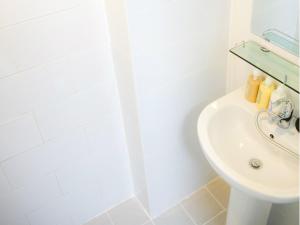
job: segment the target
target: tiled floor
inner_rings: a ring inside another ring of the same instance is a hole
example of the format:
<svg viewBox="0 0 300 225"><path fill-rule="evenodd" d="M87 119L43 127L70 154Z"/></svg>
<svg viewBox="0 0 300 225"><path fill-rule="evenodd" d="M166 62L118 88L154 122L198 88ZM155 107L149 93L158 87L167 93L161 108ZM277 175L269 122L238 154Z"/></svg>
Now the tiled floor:
<svg viewBox="0 0 300 225"><path fill-rule="evenodd" d="M226 217L226 209L228 204L229 190L229 186L220 178L216 178L184 200L176 206L154 219L150 218L140 204L137 199L133 198L119 205L84 225L225 225Z"/></svg>

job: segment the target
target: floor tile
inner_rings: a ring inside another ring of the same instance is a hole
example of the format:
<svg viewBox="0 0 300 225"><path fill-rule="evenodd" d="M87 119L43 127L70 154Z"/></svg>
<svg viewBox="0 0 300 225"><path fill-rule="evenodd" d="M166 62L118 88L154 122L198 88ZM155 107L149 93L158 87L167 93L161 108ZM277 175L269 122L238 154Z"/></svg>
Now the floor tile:
<svg viewBox="0 0 300 225"><path fill-rule="evenodd" d="M180 206L178 206L174 208L169 210L165 213L160 216L156 219L154 221L155 225L193 225L192 221L190 219L183 210Z"/></svg>
<svg viewBox="0 0 300 225"><path fill-rule="evenodd" d="M135 198L129 200L114 208L108 212L114 224L115 225L142 225L146 223L149 219L148 217L139 203Z"/></svg>
<svg viewBox="0 0 300 225"><path fill-rule="evenodd" d="M215 218L213 220L206 224L204 225L225 225L226 223L226 219L227 213L226 211L222 213Z"/></svg>
<svg viewBox="0 0 300 225"><path fill-rule="evenodd" d="M153 225L155 224L151 221L148 222L142 225Z"/></svg>
<svg viewBox="0 0 300 225"><path fill-rule="evenodd" d="M85 224L86 225L113 225L110 221L110 220L107 214L102 214L104 215L101 215L92 220Z"/></svg>
<svg viewBox="0 0 300 225"><path fill-rule="evenodd" d="M230 191L230 187L223 179L219 178L217 178L217 179L207 185L207 187L212 194L216 197L225 208L227 208L229 199Z"/></svg>
<svg viewBox="0 0 300 225"><path fill-rule="evenodd" d="M212 218L219 213L222 209L221 207L211 195L207 190L207 189L203 188L194 194L188 199L184 200L182 203L183 206L197 224L201 225L205 222Z"/></svg>

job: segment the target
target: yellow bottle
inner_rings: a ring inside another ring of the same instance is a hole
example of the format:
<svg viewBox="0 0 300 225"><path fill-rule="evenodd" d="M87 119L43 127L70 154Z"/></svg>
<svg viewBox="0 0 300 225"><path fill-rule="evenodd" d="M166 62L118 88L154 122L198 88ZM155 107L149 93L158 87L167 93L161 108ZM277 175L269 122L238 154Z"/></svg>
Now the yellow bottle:
<svg viewBox="0 0 300 225"><path fill-rule="evenodd" d="M263 110L261 109L265 109L265 111L268 107L270 99L272 93L275 88L275 86L271 78L269 76L264 80L266 81L262 82L259 88L259 89L256 101L258 109Z"/></svg>
<svg viewBox="0 0 300 225"><path fill-rule="evenodd" d="M246 99L251 102L256 102L256 100L259 88L260 85L262 80L261 79L261 71L260 71L257 69L255 69L252 74L250 74L248 79L245 96Z"/></svg>

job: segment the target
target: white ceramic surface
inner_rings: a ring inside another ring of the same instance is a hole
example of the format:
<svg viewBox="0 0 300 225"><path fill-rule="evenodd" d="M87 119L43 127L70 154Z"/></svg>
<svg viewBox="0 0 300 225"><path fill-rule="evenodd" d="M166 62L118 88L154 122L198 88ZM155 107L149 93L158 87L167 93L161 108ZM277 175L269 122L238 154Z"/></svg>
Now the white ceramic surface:
<svg viewBox="0 0 300 225"><path fill-rule="evenodd" d="M211 165L232 187L260 200L275 203L286 203L298 200L298 160L269 142L260 135L255 126L255 117L257 110L256 105L245 101L244 96L243 89L239 89L208 105L202 112L198 120L198 134L203 151L207 159ZM262 161L263 165L260 169L256 170L249 166L249 159L256 158Z"/></svg>

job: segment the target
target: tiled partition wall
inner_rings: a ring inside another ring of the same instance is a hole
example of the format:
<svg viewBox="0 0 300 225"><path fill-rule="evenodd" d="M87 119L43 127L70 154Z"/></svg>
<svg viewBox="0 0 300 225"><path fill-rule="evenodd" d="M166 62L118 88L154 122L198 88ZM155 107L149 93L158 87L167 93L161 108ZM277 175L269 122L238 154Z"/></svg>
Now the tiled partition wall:
<svg viewBox="0 0 300 225"><path fill-rule="evenodd" d="M131 49L129 41L126 5L126 0L105 0L110 34L111 46L115 71L117 79L118 88L120 95L120 100L122 108L127 143L132 175L134 189L134 193L146 209L149 209L148 193L147 186L147 180L145 172L144 156L141 137L139 120L137 108L137 98L135 85L132 68L132 60Z"/></svg>
<svg viewBox="0 0 300 225"><path fill-rule="evenodd" d="M0 172L0 225L80 225L110 207L132 196L132 189L124 131L109 44L108 31L102 0L26 0L2 0L0 4Z"/></svg>
<svg viewBox="0 0 300 225"><path fill-rule="evenodd" d="M127 8L129 32L129 39L131 46L134 79L136 87L138 109L144 160L148 197L151 215L156 216L177 203L184 197L213 178L215 174L208 164L202 153L198 140L196 126L198 117L201 111L207 104L225 93L226 73L228 46L229 12L230 0L191 0L187 1L177 0L127 0Z"/></svg>

